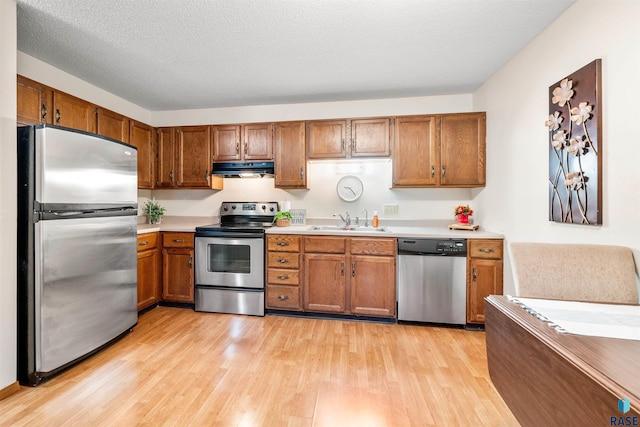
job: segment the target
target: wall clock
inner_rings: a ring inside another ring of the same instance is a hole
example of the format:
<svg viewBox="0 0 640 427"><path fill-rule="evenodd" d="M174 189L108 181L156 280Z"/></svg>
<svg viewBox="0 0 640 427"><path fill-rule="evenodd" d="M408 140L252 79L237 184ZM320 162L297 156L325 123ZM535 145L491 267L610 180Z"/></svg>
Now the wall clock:
<svg viewBox="0 0 640 427"><path fill-rule="evenodd" d="M336 190L340 198L345 201L350 202L357 201L355 200L359 199L363 192L363 184L361 180L355 176L349 175L341 178L338 182Z"/></svg>

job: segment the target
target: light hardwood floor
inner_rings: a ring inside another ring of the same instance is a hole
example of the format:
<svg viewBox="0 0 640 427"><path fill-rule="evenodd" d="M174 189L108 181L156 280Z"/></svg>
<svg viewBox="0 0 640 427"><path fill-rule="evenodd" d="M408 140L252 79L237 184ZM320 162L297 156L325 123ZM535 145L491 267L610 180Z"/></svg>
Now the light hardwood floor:
<svg viewBox="0 0 640 427"><path fill-rule="evenodd" d="M496 426L518 426L517 422L495 390L488 376L484 333L445 328L275 316L255 317L200 313L181 308L159 307L141 316L133 331L115 344L36 388L21 387L20 391L0 402L0 426L128 426L132 425L203 426Z"/></svg>

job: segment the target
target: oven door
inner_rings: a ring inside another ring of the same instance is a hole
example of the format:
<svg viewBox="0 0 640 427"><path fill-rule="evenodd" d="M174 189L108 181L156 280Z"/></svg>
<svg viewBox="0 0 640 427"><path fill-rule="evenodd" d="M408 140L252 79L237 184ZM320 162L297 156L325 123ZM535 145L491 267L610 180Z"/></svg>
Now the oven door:
<svg viewBox="0 0 640 427"><path fill-rule="evenodd" d="M208 286L241 288L264 289L264 237L201 237L195 236L195 286Z"/></svg>

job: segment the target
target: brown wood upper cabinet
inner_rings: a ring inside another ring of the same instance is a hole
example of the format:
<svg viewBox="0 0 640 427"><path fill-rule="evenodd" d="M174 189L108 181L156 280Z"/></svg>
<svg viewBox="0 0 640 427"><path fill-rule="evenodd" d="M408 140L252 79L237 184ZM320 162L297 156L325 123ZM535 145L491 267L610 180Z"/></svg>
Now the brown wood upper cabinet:
<svg viewBox="0 0 640 427"><path fill-rule="evenodd" d="M213 161L218 162L252 160L273 160L274 156L274 146L273 123L257 123L255 124L213 126Z"/></svg>
<svg viewBox="0 0 640 427"><path fill-rule="evenodd" d="M201 188L222 189L222 178L212 177L211 173L212 161L212 126L187 126L172 128L158 128L158 155L156 188Z"/></svg>
<svg viewBox="0 0 640 427"><path fill-rule="evenodd" d="M356 157L385 157L390 155L390 118L373 118L367 119L332 120L307 122L307 145L308 151L307 155L309 159L334 159Z"/></svg>
<svg viewBox="0 0 640 427"><path fill-rule="evenodd" d="M274 184L276 188L307 188L306 161L305 122L282 122L275 124L274 130L275 154L275 177Z"/></svg>
<svg viewBox="0 0 640 427"><path fill-rule="evenodd" d="M151 126L138 122L134 120L130 120L130 126L129 133L130 139L129 143L137 148L138 166L138 188L145 189L150 189L154 188L155 178L154 180L155 164L155 134L154 130Z"/></svg>
<svg viewBox="0 0 640 427"><path fill-rule="evenodd" d="M53 124L92 133L96 133L97 122L96 115L96 108L93 104L60 91L53 90Z"/></svg>
<svg viewBox="0 0 640 427"><path fill-rule="evenodd" d="M51 89L44 85L19 75L17 75L17 122L25 124L31 124L52 123L51 107L52 103L52 94Z"/></svg>
<svg viewBox="0 0 640 427"><path fill-rule="evenodd" d="M127 117L109 110L98 107L96 108L97 116L97 134L121 141L125 143L129 143L130 121Z"/></svg>
<svg viewBox="0 0 640 427"><path fill-rule="evenodd" d="M393 187L479 187L485 185L485 173L486 113L461 113L440 115L397 117L395 121L393 165Z"/></svg>

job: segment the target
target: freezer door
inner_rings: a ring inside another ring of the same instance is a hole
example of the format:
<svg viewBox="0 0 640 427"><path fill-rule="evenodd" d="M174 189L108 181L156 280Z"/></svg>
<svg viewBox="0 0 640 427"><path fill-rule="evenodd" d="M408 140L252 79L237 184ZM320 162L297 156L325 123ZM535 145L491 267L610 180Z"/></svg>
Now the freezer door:
<svg viewBox="0 0 640 427"><path fill-rule="evenodd" d="M35 200L41 204L137 204L137 152L135 148L115 141L90 134L52 127L37 127L35 141L35 181Z"/></svg>
<svg viewBox="0 0 640 427"><path fill-rule="evenodd" d="M136 216L39 221L35 226L35 370L45 374L91 352L134 326L137 322L137 281Z"/></svg>

